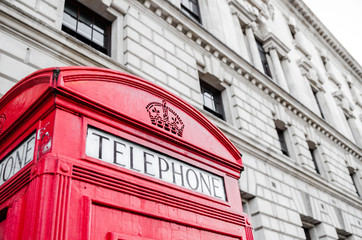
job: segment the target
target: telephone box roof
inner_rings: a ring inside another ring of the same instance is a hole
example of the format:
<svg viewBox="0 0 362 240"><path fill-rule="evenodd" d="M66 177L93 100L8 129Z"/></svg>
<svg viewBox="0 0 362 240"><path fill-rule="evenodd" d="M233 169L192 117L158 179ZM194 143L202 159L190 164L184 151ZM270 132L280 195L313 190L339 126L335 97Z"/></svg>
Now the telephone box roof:
<svg viewBox="0 0 362 240"><path fill-rule="evenodd" d="M113 70L91 67L62 67L60 68L49 68L37 71L21 80L0 99L0 142L6 133L14 130L14 126L32 112L36 111L42 102L62 96L81 105L101 112L108 116L116 117L147 131L163 136L174 141L178 142L225 163L235 169L242 169L240 153L224 134L196 109L188 103L175 95L156 85L139 77Z"/></svg>

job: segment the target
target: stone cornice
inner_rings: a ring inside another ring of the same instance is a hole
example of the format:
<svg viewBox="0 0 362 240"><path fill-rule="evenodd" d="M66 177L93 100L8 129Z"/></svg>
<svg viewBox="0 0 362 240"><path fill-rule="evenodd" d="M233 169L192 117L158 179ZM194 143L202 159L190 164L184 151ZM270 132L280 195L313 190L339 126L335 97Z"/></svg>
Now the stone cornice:
<svg viewBox="0 0 362 240"><path fill-rule="evenodd" d="M222 121L215 118L216 121L213 121L227 136L242 152L246 152L261 159L271 165L283 170L283 171L303 180L303 181L316 188L320 189L320 190L329 194L338 199L348 202L349 205L354 207L358 209L362 209L362 199L354 195L352 195L350 191L347 191L332 184L325 178L320 176L319 174L308 171L295 161L290 159L284 155L276 152L271 149L264 146L261 147L260 150L255 148L253 144L259 144L256 140L245 135L241 132L236 130L231 127L221 123Z"/></svg>
<svg viewBox="0 0 362 240"><path fill-rule="evenodd" d="M228 66L230 70L234 71L241 76L248 80L266 94L281 104L308 124L324 135L358 159L362 161L362 153L361 149L327 123L297 100L286 92L279 86L272 81L264 74L259 71L243 58L237 54L205 29L199 24L189 18L185 15L177 8L164 0L137 0L145 7L167 22L171 26L175 28L196 44Z"/></svg>
<svg viewBox="0 0 362 240"><path fill-rule="evenodd" d="M267 34L267 35L263 40L263 46L266 51L268 51L269 48L275 48L280 55L285 56L289 53L290 49L281 41L272 33L271 32Z"/></svg>
<svg viewBox="0 0 362 240"><path fill-rule="evenodd" d="M251 65L244 59L208 32L199 24L189 18L178 9L165 0L137 0L145 7L161 18L168 24L185 36L228 66L231 71L248 80L266 94L281 104L314 128L343 148L355 157L362 161L362 150L341 134L298 101L287 93L265 75ZM72 59L66 59L74 64L91 65L119 69L132 73L130 70L125 68L120 64L107 57L107 62L102 54L100 55L89 47L77 48L79 41L73 40L61 31L49 26L45 23L38 20L29 14L20 10L13 5L7 2L0 2L0 24L5 24L10 31L22 31L30 41L40 43L50 43L43 48L65 58L72 55ZM55 42L64 48L59 48ZM5 19L12 20L6 22ZM92 56L88 56L90 51Z"/></svg>
<svg viewBox="0 0 362 240"><path fill-rule="evenodd" d="M338 41L333 35L323 24L302 1L298 0L288 0L294 8L300 13L301 17L312 26L321 37L321 38L325 40L328 45L338 54L358 77L357 79L361 82L362 74L362 68L359 64L349 53Z"/></svg>
<svg viewBox="0 0 362 240"><path fill-rule="evenodd" d="M246 9L241 6L239 2L237 2L234 0L229 0L228 3L231 7L235 14L237 14L240 19L242 19L243 22L247 24L250 22L253 22L257 20L257 18L255 14L253 14L249 13Z"/></svg>

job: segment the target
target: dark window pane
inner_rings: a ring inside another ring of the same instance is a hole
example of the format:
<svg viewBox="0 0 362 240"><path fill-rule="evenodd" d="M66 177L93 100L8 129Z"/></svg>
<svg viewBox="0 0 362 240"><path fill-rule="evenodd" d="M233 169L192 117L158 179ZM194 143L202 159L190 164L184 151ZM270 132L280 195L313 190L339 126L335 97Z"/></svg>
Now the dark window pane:
<svg viewBox="0 0 362 240"><path fill-rule="evenodd" d="M196 0L182 0L181 3L181 8L184 13L198 22L201 22L200 14L199 9L198 1Z"/></svg>
<svg viewBox="0 0 362 240"><path fill-rule="evenodd" d="M354 170L350 170L349 168L350 176L352 180L353 185L354 185L355 191L359 197L360 196L361 196L357 188L356 181L355 183L356 174Z"/></svg>
<svg viewBox="0 0 362 240"><path fill-rule="evenodd" d="M86 25L90 27L92 27L94 18L94 16L90 15L86 15L88 14L84 11L80 11L80 13L78 19L81 22Z"/></svg>
<svg viewBox="0 0 362 240"><path fill-rule="evenodd" d="M318 92L312 88L312 91L316 102L319 110L321 114L321 116L324 120L324 117L323 112L318 99L317 96L317 94Z"/></svg>
<svg viewBox="0 0 362 240"><path fill-rule="evenodd" d="M315 157L316 153L316 149L313 149L309 148L309 149L313 163L314 163L315 169L318 174L320 174L320 172L316 159L316 155Z"/></svg>
<svg viewBox="0 0 362 240"><path fill-rule="evenodd" d="M93 28L94 26L94 30L102 34L105 34L105 29L108 27L104 26L106 25L100 22L95 22Z"/></svg>
<svg viewBox="0 0 362 240"><path fill-rule="evenodd" d="M258 48L258 49L261 59L264 72L266 75L272 78L272 77L269 65L267 60L266 53L263 47L261 42L257 40L256 41Z"/></svg>
<svg viewBox="0 0 362 240"><path fill-rule="evenodd" d="M281 130L277 128L278 138L281 146L281 150L284 155L289 156L289 152L288 151L287 146L284 135L284 131Z"/></svg>
<svg viewBox="0 0 362 240"><path fill-rule="evenodd" d="M304 227L303 228L306 238L306 240L312 240L310 234L309 229L308 229Z"/></svg>
<svg viewBox="0 0 362 240"><path fill-rule="evenodd" d="M68 14L74 18L77 19L78 17L78 8L72 4L68 2L66 2L64 10L64 12Z"/></svg>

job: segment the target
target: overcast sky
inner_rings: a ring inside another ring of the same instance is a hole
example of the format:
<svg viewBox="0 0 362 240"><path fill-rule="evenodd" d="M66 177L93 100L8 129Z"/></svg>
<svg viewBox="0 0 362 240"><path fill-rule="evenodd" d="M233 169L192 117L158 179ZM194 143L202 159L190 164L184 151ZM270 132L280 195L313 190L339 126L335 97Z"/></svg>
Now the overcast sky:
<svg viewBox="0 0 362 240"><path fill-rule="evenodd" d="M362 0L303 0L307 5L321 21L338 40L344 47L352 56L362 67Z"/></svg>

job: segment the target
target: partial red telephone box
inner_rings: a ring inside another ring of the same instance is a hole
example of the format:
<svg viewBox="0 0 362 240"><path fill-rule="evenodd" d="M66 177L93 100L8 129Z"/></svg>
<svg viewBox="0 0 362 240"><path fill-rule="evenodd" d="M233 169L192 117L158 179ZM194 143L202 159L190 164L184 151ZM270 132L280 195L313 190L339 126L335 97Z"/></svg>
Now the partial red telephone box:
<svg viewBox="0 0 362 240"><path fill-rule="evenodd" d="M145 239L253 239L250 225L247 215L243 213L238 184L242 164L240 154L227 138L197 110L181 99L153 84L137 77L111 70L85 67L67 67L40 70L22 80L0 100L0 239L122 239L126 240Z"/></svg>

